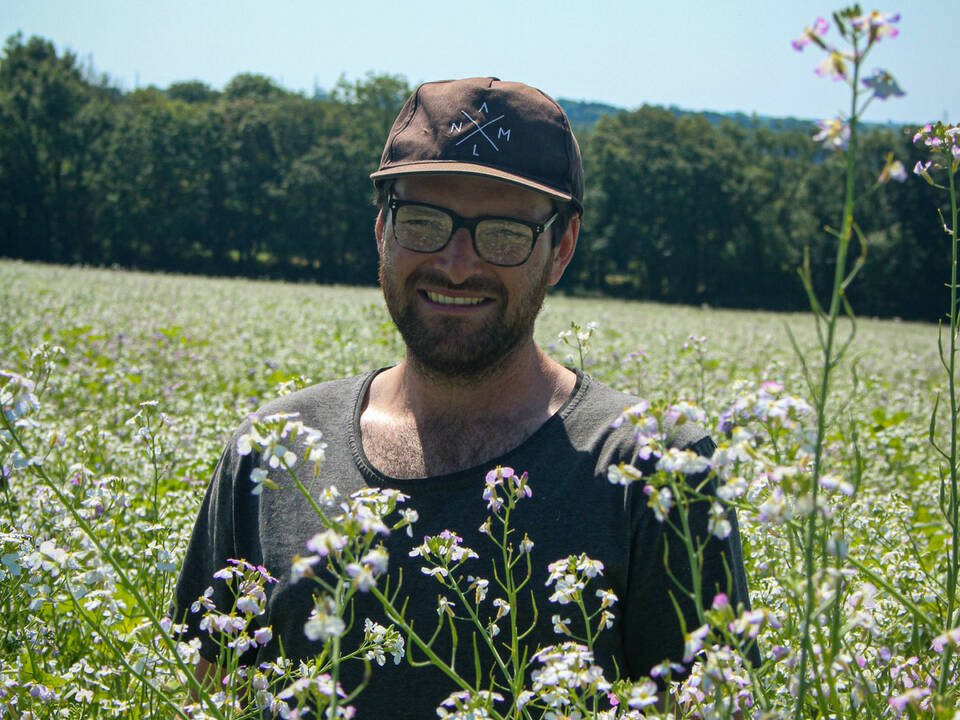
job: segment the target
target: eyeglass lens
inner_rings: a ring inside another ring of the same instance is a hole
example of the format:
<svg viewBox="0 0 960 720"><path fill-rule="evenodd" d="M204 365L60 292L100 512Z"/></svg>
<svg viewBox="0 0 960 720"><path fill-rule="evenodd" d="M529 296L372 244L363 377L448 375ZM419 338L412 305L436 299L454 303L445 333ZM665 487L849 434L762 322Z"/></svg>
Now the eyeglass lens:
<svg viewBox="0 0 960 720"><path fill-rule="evenodd" d="M528 226L505 219L486 219L479 221L474 230L474 240L476 251L482 259L493 264L502 265L512 265L524 262L532 248L533 230ZM396 237L401 246L419 252L434 252L444 247L452 236L454 219L440 209L414 205L403 205L397 209L395 224Z"/></svg>

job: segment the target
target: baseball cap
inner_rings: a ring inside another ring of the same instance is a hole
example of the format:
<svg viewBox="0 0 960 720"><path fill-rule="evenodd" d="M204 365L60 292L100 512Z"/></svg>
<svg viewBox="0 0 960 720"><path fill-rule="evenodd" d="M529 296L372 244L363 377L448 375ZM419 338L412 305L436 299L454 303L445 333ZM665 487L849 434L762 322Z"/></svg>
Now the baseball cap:
<svg viewBox="0 0 960 720"><path fill-rule="evenodd" d="M370 176L377 185L388 179L417 174L448 173L485 176L539 191L555 199L573 203L580 213L583 209L583 171L580 150L566 114L557 102L539 90L519 82L506 82L490 77L433 82L421 84L406 101L391 129L377 170Z"/></svg>

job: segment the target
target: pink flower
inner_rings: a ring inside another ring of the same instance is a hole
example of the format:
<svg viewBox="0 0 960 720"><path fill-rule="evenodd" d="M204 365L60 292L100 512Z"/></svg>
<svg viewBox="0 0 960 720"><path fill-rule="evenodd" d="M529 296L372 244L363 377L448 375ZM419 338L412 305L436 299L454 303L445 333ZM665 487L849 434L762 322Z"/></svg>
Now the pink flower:
<svg viewBox="0 0 960 720"><path fill-rule="evenodd" d="M807 45L812 42L822 46L822 42L818 38L825 35L829 28L829 23L823 18L817 18L812 27L810 26L806 27L800 37L792 41L792 45L795 50L800 51Z"/></svg>
<svg viewBox="0 0 960 720"><path fill-rule="evenodd" d="M934 182L929 172L929 170L932 164L932 160L925 163L918 161L914 167L913 172L920 176L930 184L933 186Z"/></svg>
<svg viewBox="0 0 960 720"><path fill-rule="evenodd" d="M949 645L953 649L960 647L960 627L956 627L934 638L931 644L931 649L938 653L942 653L945 647Z"/></svg>
<svg viewBox="0 0 960 720"><path fill-rule="evenodd" d="M896 37L899 33L898 29L893 27L893 23L899 22L900 18L900 14L896 13L882 13L878 11L872 11L871 13L858 16L851 19L851 24L854 30L858 32L863 32L869 30L871 42L887 37L892 38Z"/></svg>
<svg viewBox="0 0 960 720"><path fill-rule="evenodd" d="M725 593L719 593L713 598L712 605L712 610L720 610L729 607L729 599Z"/></svg>
<svg viewBox="0 0 960 720"><path fill-rule="evenodd" d="M821 142L828 147L837 150L841 150L846 148L848 144L850 136L850 129L846 122L839 118L834 118L818 121L816 123L821 130L812 138L816 142Z"/></svg>
<svg viewBox="0 0 960 720"><path fill-rule="evenodd" d="M828 55L815 70L816 74L822 77L828 77L836 81L847 78L847 68L846 63L850 58L848 54L831 49Z"/></svg>

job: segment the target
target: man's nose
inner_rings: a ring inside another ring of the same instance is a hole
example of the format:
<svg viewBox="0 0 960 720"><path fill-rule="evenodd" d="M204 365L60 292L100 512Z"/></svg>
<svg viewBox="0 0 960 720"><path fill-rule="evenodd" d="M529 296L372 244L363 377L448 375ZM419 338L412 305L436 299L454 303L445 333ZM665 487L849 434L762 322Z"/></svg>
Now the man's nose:
<svg viewBox="0 0 960 720"><path fill-rule="evenodd" d="M483 271L484 262L475 252L469 230L465 228L458 228L446 246L436 254L434 262L435 267L446 274L452 283L460 284L470 277L479 274Z"/></svg>

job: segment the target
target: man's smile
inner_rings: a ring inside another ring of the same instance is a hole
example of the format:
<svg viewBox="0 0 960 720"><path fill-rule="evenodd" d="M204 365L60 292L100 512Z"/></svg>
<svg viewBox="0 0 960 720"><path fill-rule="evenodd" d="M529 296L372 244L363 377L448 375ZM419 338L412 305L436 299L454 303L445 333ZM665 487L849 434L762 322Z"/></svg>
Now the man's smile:
<svg viewBox="0 0 960 720"><path fill-rule="evenodd" d="M437 305L454 306L475 306L493 301L489 297L466 296L455 296L435 291L425 290L420 290L421 294L430 302Z"/></svg>

